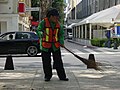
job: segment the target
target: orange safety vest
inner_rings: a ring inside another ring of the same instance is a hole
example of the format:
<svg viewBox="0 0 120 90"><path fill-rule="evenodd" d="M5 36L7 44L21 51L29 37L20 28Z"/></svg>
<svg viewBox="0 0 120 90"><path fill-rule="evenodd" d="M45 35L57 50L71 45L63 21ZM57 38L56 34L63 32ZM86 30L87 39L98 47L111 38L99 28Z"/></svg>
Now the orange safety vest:
<svg viewBox="0 0 120 90"><path fill-rule="evenodd" d="M44 35L42 39L42 46L45 48L51 48L52 46L52 44L53 42L57 49L58 48L60 47L60 43L58 42L59 40L58 39L59 35L60 25L61 24L57 23L54 29L54 31L52 28L48 19L48 18L43 19L45 20L45 22L44 33L43 31Z"/></svg>

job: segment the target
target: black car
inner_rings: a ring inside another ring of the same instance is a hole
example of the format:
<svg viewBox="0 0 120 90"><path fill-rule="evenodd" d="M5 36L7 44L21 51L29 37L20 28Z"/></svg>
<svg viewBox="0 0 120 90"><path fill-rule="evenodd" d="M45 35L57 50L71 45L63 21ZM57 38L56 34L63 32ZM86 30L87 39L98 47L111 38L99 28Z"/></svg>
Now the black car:
<svg viewBox="0 0 120 90"><path fill-rule="evenodd" d="M39 43L40 43L39 40L38 36L33 32L26 32L20 31L22 32L16 31L14 32L7 32L1 35L0 36L0 55L7 54L28 54L30 56L36 56L39 52L40 54Z"/></svg>

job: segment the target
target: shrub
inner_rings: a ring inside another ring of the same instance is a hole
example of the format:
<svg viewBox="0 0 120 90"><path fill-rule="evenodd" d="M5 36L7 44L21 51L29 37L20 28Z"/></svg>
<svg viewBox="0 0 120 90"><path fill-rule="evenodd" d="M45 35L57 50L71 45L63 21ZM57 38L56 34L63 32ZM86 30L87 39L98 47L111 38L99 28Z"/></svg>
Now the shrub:
<svg viewBox="0 0 120 90"><path fill-rule="evenodd" d="M103 47L107 47L107 43L108 39L106 38L101 39L99 38L93 38L95 39L91 39L91 44L94 46ZM117 46L117 48L120 44L120 38L114 39L112 38L110 39L111 43L111 47L114 47L114 43L116 40Z"/></svg>
<svg viewBox="0 0 120 90"><path fill-rule="evenodd" d="M103 47L104 45L106 41L107 43L107 39L105 38L102 39L96 38L95 39L91 39L91 44L94 46Z"/></svg>

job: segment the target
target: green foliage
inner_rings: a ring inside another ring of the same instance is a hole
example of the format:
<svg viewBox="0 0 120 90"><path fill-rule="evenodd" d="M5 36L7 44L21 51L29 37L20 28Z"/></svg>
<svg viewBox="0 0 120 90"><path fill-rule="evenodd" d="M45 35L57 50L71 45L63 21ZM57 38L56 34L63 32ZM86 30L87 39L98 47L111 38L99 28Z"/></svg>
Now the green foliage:
<svg viewBox="0 0 120 90"><path fill-rule="evenodd" d="M33 15L33 19L36 21L39 20L39 11L32 11L31 14L32 17ZM31 7L39 7L40 6L39 3L40 0L31 0Z"/></svg>
<svg viewBox="0 0 120 90"><path fill-rule="evenodd" d="M48 8L46 9L49 9L51 7L58 9L58 10L60 14L60 22L63 23L64 17L65 16L64 13L64 9L65 5L64 0L53 0L53 2L50 2L48 6L47 5ZM31 7L39 7L40 5L40 2L44 2L41 0L31 0ZM31 13L33 17L35 20L39 20L39 12L37 11L35 11ZM44 8L46 7L44 5L42 5L40 6L44 6L44 7L41 7ZM46 13L42 13L42 15L44 16L46 15L43 15L44 14Z"/></svg>
<svg viewBox="0 0 120 90"><path fill-rule="evenodd" d="M91 44L94 46L103 47L105 42L107 41L107 38L102 39L96 38L95 39L91 39Z"/></svg>
<svg viewBox="0 0 120 90"><path fill-rule="evenodd" d="M104 47L105 47L105 43L109 40L106 38L102 39L96 38L95 39L91 39L91 43L93 46ZM110 39L111 43L111 47L115 47L114 46L115 41L117 44L117 48L120 44L120 38L115 38L117 39L113 38L112 38Z"/></svg>
<svg viewBox="0 0 120 90"><path fill-rule="evenodd" d="M31 7L39 7L40 6L39 3L40 0L31 0Z"/></svg>
<svg viewBox="0 0 120 90"><path fill-rule="evenodd" d="M31 14L32 17L33 15L33 20L35 21L39 20L39 12L37 11L32 11Z"/></svg>
<svg viewBox="0 0 120 90"><path fill-rule="evenodd" d="M54 0L53 4L52 2L52 7L58 9L60 14L60 22L63 23L64 17L64 6L65 8L64 0Z"/></svg>

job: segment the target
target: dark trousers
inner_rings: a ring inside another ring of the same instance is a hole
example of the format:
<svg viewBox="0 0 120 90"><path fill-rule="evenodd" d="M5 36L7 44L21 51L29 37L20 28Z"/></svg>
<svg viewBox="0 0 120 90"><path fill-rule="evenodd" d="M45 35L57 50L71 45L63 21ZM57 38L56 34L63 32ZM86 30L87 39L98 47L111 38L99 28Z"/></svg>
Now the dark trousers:
<svg viewBox="0 0 120 90"><path fill-rule="evenodd" d="M42 56L43 68L45 76L45 78L51 78L52 76L52 72L51 59L51 52L53 56L54 68L56 69L58 76L60 79L65 78L66 78L65 70L64 69L62 60L61 56L61 52L60 49L54 52L53 52L52 48L51 50L50 48L48 52L42 51Z"/></svg>

